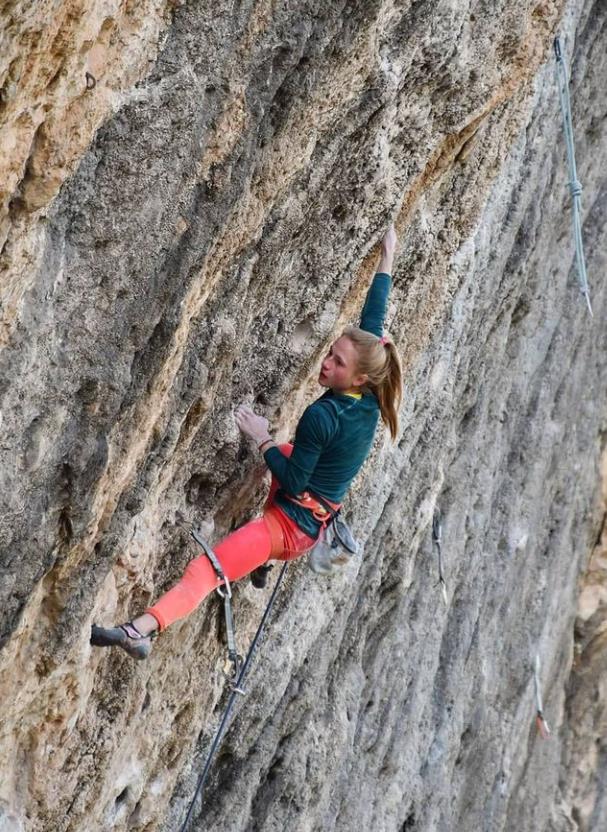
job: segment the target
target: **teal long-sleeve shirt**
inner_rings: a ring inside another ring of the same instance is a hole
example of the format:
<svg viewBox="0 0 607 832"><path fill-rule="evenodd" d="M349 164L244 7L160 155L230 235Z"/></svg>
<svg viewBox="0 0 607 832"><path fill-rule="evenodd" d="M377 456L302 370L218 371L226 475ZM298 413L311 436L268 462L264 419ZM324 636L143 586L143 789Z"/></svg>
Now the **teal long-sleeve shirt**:
<svg viewBox="0 0 607 832"><path fill-rule="evenodd" d="M291 517L304 532L314 538L318 535L320 525L309 511L289 501L285 495L296 496L306 490L337 503L341 502L371 449L380 413L378 400L370 390L364 390L360 399L344 394L335 393L329 389L306 409L297 425L292 455L288 458L274 445L264 453L266 463L281 485L274 500L286 514ZM360 328L381 337L391 285L391 276L386 273L376 273L368 291L361 315Z"/></svg>

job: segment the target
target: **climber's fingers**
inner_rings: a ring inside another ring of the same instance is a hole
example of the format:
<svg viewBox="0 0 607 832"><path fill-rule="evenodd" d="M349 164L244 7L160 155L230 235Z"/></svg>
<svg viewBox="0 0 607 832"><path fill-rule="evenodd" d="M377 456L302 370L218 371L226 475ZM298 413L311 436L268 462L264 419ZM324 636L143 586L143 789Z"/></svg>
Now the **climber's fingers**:
<svg viewBox="0 0 607 832"><path fill-rule="evenodd" d="M397 241L397 237L395 227L393 223L388 229L382 239L381 245L384 252L393 254L396 248Z"/></svg>
<svg viewBox="0 0 607 832"><path fill-rule="evenodd" d="M235 418L237 425L242 432L256 439L267 434L269 422L266 418L258 415L247 405L239 405L235 411Z"/></svg>

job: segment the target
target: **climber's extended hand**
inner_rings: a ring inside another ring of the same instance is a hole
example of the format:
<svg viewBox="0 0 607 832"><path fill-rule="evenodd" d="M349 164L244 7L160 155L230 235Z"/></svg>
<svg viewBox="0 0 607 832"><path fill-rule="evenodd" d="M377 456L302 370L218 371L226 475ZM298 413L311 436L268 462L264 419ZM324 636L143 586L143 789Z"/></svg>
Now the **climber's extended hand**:
<svg viewBox="0 0 607 832"><path fill-rule="evenodd" d="M393 255L395 251L397 243L398 242L394 224L392 224L387 231L381 241L381 250L383 255Z"/></svg>
<svg viewBox="0 0 607 832"><path fill-rule="evenodd" d="M246 404L241 404L236 408L235 415L236 422L240 431L255 441L258 445L265 440L271 438L269 434L269 423L267 418L255 414L253 410Z"/></svg>
<svg viewBox="0 0 607 832"><path fill-rule="evenodd" d="M391 225L382 239L381 244L381 255L379 264L376 271L385 273L392 274L393 261L396 248L398 242L394 225Z"/></svg>

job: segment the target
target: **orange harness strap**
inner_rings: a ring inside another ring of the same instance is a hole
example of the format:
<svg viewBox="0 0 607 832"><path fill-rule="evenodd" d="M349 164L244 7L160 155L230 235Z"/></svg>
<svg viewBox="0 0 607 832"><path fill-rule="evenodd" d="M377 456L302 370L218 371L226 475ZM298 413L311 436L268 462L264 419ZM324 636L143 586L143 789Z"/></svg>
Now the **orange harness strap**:
<svg viewBox="0 0 607 832"><path fill-rule="evenodd" d="M298 505L311 511L314 518L324 526L331 518L331 514L311 493L306 491L295 497L289 495L285 495L288 500ZM322 499L336 512L341 508L342 504L338 503L334 503L325 498Z"/></svg>

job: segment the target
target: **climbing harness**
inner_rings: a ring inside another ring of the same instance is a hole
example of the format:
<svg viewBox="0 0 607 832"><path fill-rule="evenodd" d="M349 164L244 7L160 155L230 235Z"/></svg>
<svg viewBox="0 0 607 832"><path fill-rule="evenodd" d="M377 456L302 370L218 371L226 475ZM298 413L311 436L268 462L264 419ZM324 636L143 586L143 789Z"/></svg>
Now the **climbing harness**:
<svg viewBox="0 0 607 832"><path fill-rule="evenodd" d="M332 573L334 565L342 565L346 563L360 551L360 544L355 538L350 528L340 515L342 504L332 503L324 498L307 492L295 498L286 495L289 500L312 511L313 517L322 524L318 540L309 552L308 563L311 569L318 574L326 575Z"/></svg>
<svg viewBox="0 0 607 832"><path fill-rule="evenodd" d="M536 724L538 732L542 739L547 739L550 735L550 730L543 713L543 709L540 678L540 660L539 653L537 653L535 658L534 675L535 694L536 706Z"/></svg>
<svg viewBox="0 0 607 832"><path fill-rule="evenodd" d="M355 538L350 528L340 515L342 504L333 502L316 494L305 492L295 497L285 494L287 499L311 511L312 515L321 525L320 533L316 543L309 552L308 563L311 569L318 574L330 574L333 570L333 566L345 564L360 551L360 544ZM357 404L356 399L341 409L333 399L326 397L322 398L334 412L338 422L342 415Z"/></svg>
<svg viewBox="0 0 607 832"><path fill-rule="evenodd" d="M353 536L347 524L340 518L336 517L330 522L326 528L322 529L318 540L308 554L308 565L315 573L325 575L332 573L334 566L341 566L349 562L353 556L357 555L360 549L360 544Z"/></svg>
<svg viewBox="0 0 607 832"><path fill-rule="evenodd" d="M340 510L343 504L338 503L334 503L305 491L302 494L294 496L287 494L284 495L289 501L310 511L315 519L323 524L323 528Z"/></svg>
<svg viewBox="0 0 607 832"><path fill-rule="evenodd" d="M572 199L572 212L577 271L580 290L585 297L589 313L593 315L589 292L583 246L581 212L581 201L582 185L577 176L571 111L567 68L559 37L554 39L554 49L556 60L556 70L559 95L563 119L570 180L568 184Z"/></svg>
<svg viewBox="0 0 607 832"><path fill-rule="evenodd" d="M442 564L442 550L441 546L442 536L442 525L440 511L437 509L434 514L433 519L433 524L432 528L433 532L433 542L437 548L438 558L438 565L439 583L441 587L442 596L445 604L448 608L448 597L446 584L443 573Z"/></svg>
<svg viewBox="0 0 607 832"><path fill-rule="evenodd" d="M231 666L231 673L224 672L232 690L236 693L242 694L246 693L238 683L243 660L236 647L233 614L231 602L232 594L230 583L224 573L217 557L209 545L200 535L198 531L194 529L190 532L195 541L199 544L210 561L218 577L224 584L216 589L218 595L223 599L228 647L228 659Z"/></svg>
<svg viewBox="0 0 607 832"><path fill-rule="evenodd" d="M191 819L195 804L206 783L214 755L220 743L227 725L228 719L238 693L243 693L243 683L259 640L262 634L288 566L288 560L283 565L257 630L238 676L231 688L231 692L204 766L203 770L199 778L195 792L180 832L186 832ZM195 538L200 544L200 537Z"/></svg>

